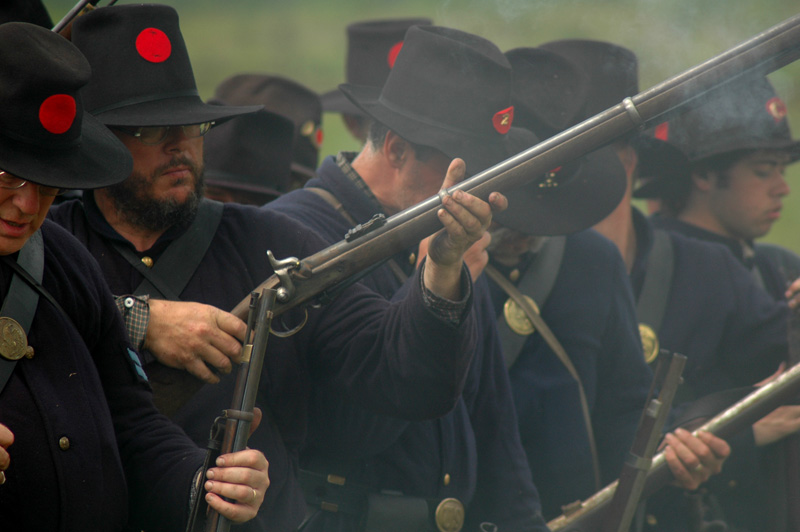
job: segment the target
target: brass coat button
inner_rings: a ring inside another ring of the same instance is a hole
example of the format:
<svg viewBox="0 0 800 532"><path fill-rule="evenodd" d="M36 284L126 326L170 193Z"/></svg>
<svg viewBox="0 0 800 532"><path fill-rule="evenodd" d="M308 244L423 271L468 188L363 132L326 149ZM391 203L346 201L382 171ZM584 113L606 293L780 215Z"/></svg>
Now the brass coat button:
<svg viewBox="0 0 800 532"><path fill-rule="evenodd" d="M62 436L59 440L59 446L61 450L65 451L69 449L70 447L70 441L68 437L64 436Z"/></svg>
<svg viewBox="0 0 800 532"><path fill-rule="evenodd" d="M513 282L514 282L518 281L520 277L520 273L519 269L514 268L509 274L509 279Z"/></svg>
<svg viewBox="0 0 800 532"><path fill-rule="evenodd" d="M445 474L443 480L444 485L447 486L450 484L451 478L449 474Z"/></svg>
<svg viewBox="0 0 800 532"><path fill-rule="evenodd" d="M152 258L148 256L146 256L141 258L142 263L149 268L152 268L154 262Z"/></svg>
<svg viewBox="0 0 800 532"><path fill-rule="evenodd" d="M658 523L657 519L654 515L650 514L649 513L646 517L646 521L649 526L656 526Z"/></svg>
<svg viewBox="0 0 800 532"><path fill-rule="evenodd" d="M735 480L730 480L728 483L728 487L733 489L737 487L737 481Z"/></svg>
<svg viewBox="0 0 800 532"><path fill-rule="evenodd" d="M411 253L408 258L409 264L411 265L415 265L416 263L416 255L415 253Z"/></svg>

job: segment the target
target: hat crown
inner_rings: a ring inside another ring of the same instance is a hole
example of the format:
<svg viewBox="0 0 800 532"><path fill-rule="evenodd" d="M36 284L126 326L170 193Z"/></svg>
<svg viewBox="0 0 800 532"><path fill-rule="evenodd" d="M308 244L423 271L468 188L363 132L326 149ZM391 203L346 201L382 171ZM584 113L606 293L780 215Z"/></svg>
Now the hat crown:
<svg viewBox="0 0 800 532"><path fill-rule="evenodd" d="M586 98L588 84L586 76L569 60L553 52L539 48L527 48L510 49L505 54L511 64L513 73L512 98L516 112L517 124L533 131L541 138L547 138L573 125L585 114Z"/></svg>
<svg viewBox="0 0 800 532"><path fill-rule="evenodd" d="M694 161L723 152L744 149L791 149L796 151L798 147L792 138L787 116L786 106L765 76L756 76L728 84L709 94L705 102L655 128L656 137L671 143L683 151L690 160Z"/></svg>
<svg viewBox="0 0 800 532"><path fill-rule="evenodd" d="M581 39L568 39L545 43L538 47L558 54L575 64L587 77L591 89L587 93L586 98L585 119L620 103L627 97L633 96L639 92L638 77L638 61L636 56L631 50L609 42Z"/></svg>
<svg viewBox="0 0 800 532"><path fill-rule="evenodd" d="M36 146L52 148L68 148L80 140L83 110L79 91L89 80L91 70L88 63L78 50L62 37L38 26L27 23L7 23L0 26L0 70L3 74L3 81L0 85L0 135Z"/></svg>
<svg viewBox="0 0 800 532"><path fill-rule="evenodd" d="M346 63L346 83L382 87L392 68L398 52L402 46L407 30L411 27L417 25L432 25L432 20L425 18L402 18L359 22L347 26L348 48Z"/></svg>
<svg viewBox="0 0 800 532"><path fill-rule="evenodd" d="M92 67L92 79L82 92L87 109L93 114L100 115L107 111L145 102L172 98L197 96L197 89L187 50L179 27L178 14L171 6L131 4L113 6L96 9L78 18L73 25L72 42L84 53ZM116 125L166 125L153 123Z"/></svg>
<svg viewBox="0 0 800 532"><path fill-rule="evenodd" d="M421 122L447 129L470 138L496 139L506 131L498 129L495 118L498 113L508 112L504 126L510 126L513 120L511 105L511 67L504 55L493 43L481 37L454 29L434 26L414 26L408 30L403 48L381 92L380 101L389 108L397 109ZM408 140L417 142L413 135L406 133Z"/></svg>

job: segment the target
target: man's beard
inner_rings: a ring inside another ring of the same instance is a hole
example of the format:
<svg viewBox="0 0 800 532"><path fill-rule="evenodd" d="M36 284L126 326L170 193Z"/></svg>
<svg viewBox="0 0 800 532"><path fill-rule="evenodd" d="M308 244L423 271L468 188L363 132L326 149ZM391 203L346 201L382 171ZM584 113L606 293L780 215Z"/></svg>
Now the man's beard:
<svg viewBox="0 0 800 532"><path fill-rule="evenodd" d="M114 204L117 211L128 224L152 231L163 231L173 226L186 223L193 219L203 195L204 181L202 173L203 169L187 158L180 158L155 170L149 178L139 173L134 173L121 183L111 186L106 189ZM188 166L195 177L195 188L182 203L173 198L163 199L149 197L149 188L159 175L170 168L183 165Z"/></svg>

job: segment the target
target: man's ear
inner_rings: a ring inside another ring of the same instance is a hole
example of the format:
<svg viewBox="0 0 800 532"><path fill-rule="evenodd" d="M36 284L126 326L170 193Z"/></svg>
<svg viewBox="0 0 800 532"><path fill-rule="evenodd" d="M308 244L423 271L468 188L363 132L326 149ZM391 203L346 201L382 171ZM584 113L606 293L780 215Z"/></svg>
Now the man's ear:
<svg viewBox="0 0 800 532"><path fill-rule="evenodd" d="M703 192L708 192L715 186L716 178L713 171L707 170L692 170L691 175L692 186L693 188Z"/></svg>
<svg viewBox="0 0 800 532"><path fill-rule="evenodd" d="M404 165L412 150L412 148L406 140L391 131L388 131L385 138L383 148L383 152L386 159L393 168L400 168Z"/></svg>

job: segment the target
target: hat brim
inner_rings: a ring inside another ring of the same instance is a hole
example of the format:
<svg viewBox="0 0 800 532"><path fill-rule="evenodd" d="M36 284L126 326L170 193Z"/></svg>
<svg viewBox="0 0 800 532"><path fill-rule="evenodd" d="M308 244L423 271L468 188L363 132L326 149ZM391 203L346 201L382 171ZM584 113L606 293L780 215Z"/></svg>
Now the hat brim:
<svg viewBox="0 0 800 532"><path fill-rule="evenodd" d="M79 144L60 149L51 147L43 148L4 137L0 133L0 168L20 178L46 186L74 189L89 189L105 187L121 182L129 176L133 168L133 161L129 151L119 139L104 125L88 113L84 113L80 140Z"/></svg>
<svg viewBox="0 0 800 532"><path fill-rule="evenodd" d="M114 126L159 126L195 124L212 121L220 123L236 116L252 113L264 109L264 105L242 106L212 105L203 102L198 96L180 96L182 97L166 98L126 105L105 110L90 110L103 124Z"/></svg>
<svg viewBox="0 0 800 532"><path fill-rule="evenodd" d="M626 188L627 180L625 171L613 147L607 146L581 157L574 162L577 166L573 174L555 187L541 187L542 180L531 177L531 181L506 193L509 203L507 210L494 215L494 219L503 226L526 234L538 236L550 236L574 233L592 226L603 219L619 205Z"/></svg>
<svg viewBox="0 0 800 532"><path fill-rule="evenodd" d="M365 113L350 101L347 96L337 88L320 95L320 99L322 106L323 112L333 112L352 115L362 116L366 116Z"/></svg>
<svg viewBox="0 0 800 532"><path fill-rule="evenodd" d="M503 137L487 138L478 136L472 131L457 130L396 111L382 102L380 98L381 88L344 84L339 88L355 105L375 120L383 124L411 143L435 148L453 158L458 157L465 161L467 174L473 175L497 164L536 143L534 134L524 129L512 127Z"/></svg>

